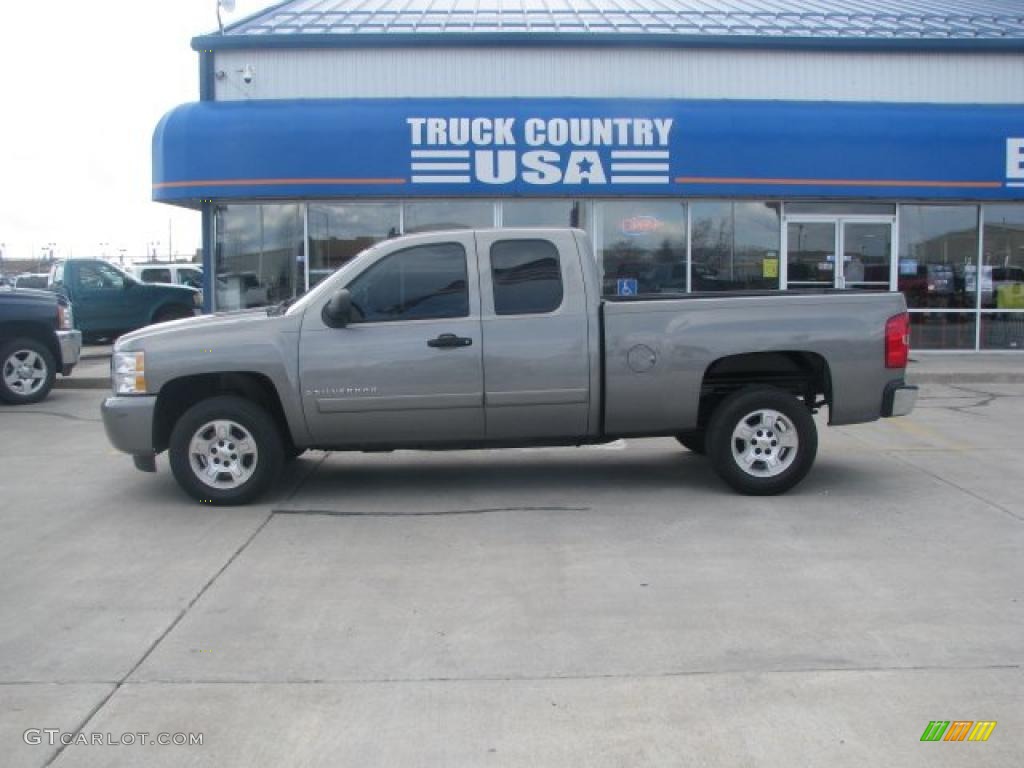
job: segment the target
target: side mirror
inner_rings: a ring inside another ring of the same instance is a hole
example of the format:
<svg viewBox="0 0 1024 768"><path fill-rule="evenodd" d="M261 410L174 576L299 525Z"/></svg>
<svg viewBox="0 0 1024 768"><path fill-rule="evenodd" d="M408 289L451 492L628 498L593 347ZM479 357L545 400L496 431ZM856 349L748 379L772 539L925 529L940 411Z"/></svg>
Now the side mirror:
<svg viewBox="0 0 1024 768"><path fill-rule="evenodd" d="M351 313L352 305L351 294L348 289L340 289L323 308L322 317L326 325L332 328L344 328L351 322Z"/></svg>

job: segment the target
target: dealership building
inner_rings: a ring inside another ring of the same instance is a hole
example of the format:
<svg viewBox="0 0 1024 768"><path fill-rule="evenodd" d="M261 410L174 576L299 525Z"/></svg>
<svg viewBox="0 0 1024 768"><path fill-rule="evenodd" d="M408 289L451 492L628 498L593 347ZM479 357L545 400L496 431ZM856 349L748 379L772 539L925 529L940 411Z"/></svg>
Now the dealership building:
<svg viewBox="0 0 1024 768"><path fill-rule="evenodd" d="M298 296L367 246L402 233L450 227L575 226L590 232L607 294L825 288L903 291L911 308L913 345L920 350L1024 350L1024 5L1017 0L750 0L290 0L192 41L200 60L200 101L172 109L156 128L153 150L153 198L202 211L206 308L221 310L267 304Z"/></svg>

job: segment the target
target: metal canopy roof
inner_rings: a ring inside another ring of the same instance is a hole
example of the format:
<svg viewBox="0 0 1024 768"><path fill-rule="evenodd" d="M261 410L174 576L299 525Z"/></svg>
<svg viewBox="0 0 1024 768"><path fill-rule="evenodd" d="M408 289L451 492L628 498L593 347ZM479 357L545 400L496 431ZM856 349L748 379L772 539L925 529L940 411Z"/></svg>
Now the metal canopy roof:
<svg viewBox="0 0 1024 768"><path fill-rule="evenodd" d="M197 49L223 47L376 45L471 44L510 42L534 44L573 44L745 45L842 47L850 43L873 47L1024 48L1024 2L1020 0L288 0L226 27L224 33L197 37L192 43Z"/></svg>

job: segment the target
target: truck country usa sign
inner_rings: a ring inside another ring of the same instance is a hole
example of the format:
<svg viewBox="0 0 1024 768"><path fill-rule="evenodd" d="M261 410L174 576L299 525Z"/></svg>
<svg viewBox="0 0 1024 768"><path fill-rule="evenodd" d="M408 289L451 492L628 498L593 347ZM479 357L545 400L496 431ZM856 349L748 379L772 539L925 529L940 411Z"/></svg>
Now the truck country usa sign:
<svg viewBox="0 0 1024 768"><path fill-rule="evenodd" d="M473 182L495 185L511 184L518 181L531 185L605 185L668 184L670 180L670 139L674 120L670 118L612 118L410 117L405 120L409 128L411 149L411 184L469 184Z"/></svg>
<svg viewBox="0 0 1024 768"><path fill-rule="evenodd" d="M219 200L525 196L689 197L777 199L1024 200L1024 106L602 99L466 99L334 99L203 102L176 107L156 128L153 146L154 199L194 206Z"/></svg>

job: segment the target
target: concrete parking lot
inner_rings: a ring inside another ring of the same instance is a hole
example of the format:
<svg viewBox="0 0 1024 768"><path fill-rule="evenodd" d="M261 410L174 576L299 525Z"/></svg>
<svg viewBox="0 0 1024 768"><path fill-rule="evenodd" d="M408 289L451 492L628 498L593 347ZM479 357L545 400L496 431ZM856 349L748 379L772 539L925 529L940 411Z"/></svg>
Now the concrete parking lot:
<svg viewBox="0 0 1024 768"><path fill-rule="evenodd" d="M161 456L159 475L141 474L107 445L97 411L103 391L58 389L40 406L0 409L0 758L4 766L630 766L1019 766L1024 752L1024 436L1024 384L929 385L913 418L823 431L818 463L808 480L788 496L757 500L727 493L703 461L669 440L638 440L592 448L481 452L307 455L291 466L276 495L254 508L221 509L198 506L178 491ZM202 733L202 746L25 744L26 728L90 734ZM993 720L999 723L986 743L921 743L920 736L931 720Z"/></svg>

